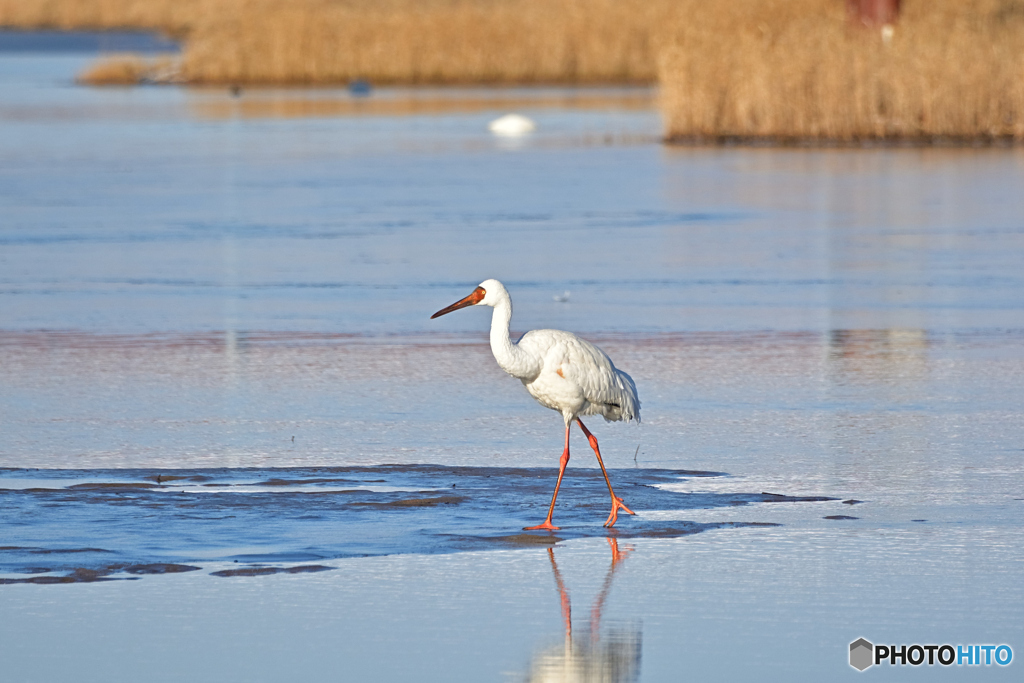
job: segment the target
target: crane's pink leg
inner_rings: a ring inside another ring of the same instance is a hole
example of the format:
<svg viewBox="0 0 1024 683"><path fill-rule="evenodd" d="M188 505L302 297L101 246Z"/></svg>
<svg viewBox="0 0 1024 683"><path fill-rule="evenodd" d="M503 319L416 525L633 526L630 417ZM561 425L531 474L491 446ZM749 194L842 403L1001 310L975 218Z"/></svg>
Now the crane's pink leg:
<svg viewBox="0 0 1024 683"><path fill-rule="evenodd" d="M570 457L569 450L569 434L571 425L571 421L566 427L565 444L564 451L561 457L560 464L560 468L557 479L556 484L545 522L539 525L531 527L525 527L524 530L535 530L540 529L555 530L560 529L552 524L552 517L555 504L564 472Z"/></svg>
<svg viewBox="0 0 1024 683"><path fill-rule="evenodd" d="M577 417L577 421L594 451L609 489L612 501L612 508L609 516L603 526L610 527L614 525L617 520L618 509L621 509L629 514L633 515L637 514L623 504L622 499L616 496L612 488L609 477L605 468L600 454L597 440Z"/></svg>

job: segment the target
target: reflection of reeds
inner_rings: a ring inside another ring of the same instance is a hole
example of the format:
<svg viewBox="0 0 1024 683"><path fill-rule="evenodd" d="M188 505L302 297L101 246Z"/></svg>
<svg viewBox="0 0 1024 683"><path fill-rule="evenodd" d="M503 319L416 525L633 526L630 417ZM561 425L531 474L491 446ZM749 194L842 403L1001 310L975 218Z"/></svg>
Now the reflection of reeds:
<svg viewBox="0 0 1024 683"><path fill-rule="evenodd" d="M189 100L189 107L198 117L215 119L230 118L292 118L350 116L391 116L474 113L507 110L564 109L609 111L650 110L653 106L653 90L648 88L600 89L582 89L542 91L512 89L499 91L471 89L444 90L428 88L399 90L369 98L353 98L344 91L331 90L317 91L313 97L308 90L274 89L249 91L244 98L237 99L222 97L194 97Z"/></svg>
<svg viewBox="0 0 1024 683"><path fill-rule="evenodd" d="M832 0L737 0L714 3L694 2L690 20L676 26L676 34L661 57L660 72L668 136L676 140L764 139L768 141L898 139L1024 139L1024 3L1020 0L906 0L900 20L891 36L850 26L842 3Z"/></svg>

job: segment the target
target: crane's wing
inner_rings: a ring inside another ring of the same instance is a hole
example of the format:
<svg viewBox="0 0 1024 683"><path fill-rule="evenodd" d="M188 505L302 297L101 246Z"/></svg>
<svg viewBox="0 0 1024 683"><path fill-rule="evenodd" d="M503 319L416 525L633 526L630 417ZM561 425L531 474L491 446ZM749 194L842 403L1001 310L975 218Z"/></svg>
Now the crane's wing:
<svg viewBox="0 0 1024 683"><path fill-rule="evenodd" d="M537 330L524 336L520 343L533 347L543 355L545 370L553 372L578 386L587 402L580 414L587 415L600 415L610 421L640 419L640 403L634 381L628 374L617 369L607 355L600 348L570 333L554 330Z"/></svg>

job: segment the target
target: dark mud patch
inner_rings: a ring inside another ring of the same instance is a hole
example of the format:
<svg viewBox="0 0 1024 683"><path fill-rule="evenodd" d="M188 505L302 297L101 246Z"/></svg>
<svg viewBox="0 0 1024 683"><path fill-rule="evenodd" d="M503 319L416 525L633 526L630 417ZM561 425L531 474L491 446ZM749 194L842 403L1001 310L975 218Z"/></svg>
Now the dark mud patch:
<svg viewBox="0 0 1024 683"><path fill-rule="evenodd" d="M150 475L142 478L146 480L154 482L159 485L165 484L175 481L192 481L205 480L205 477L198 479L194 477L179 475L160 474L156 475Z"/></svg>
<svg viewBox="0 0 1024 683"><path fill-rule="evenodd" d="M283 573L295 574L300 573L310 573L333 570L337 568L320 565L304 565L293 567L250 567L228 570L223 570L211 573L212 576L225 577L245 577L262 576Z"/></svg>
<svg viewBox="0 0 1024 683"><path fill-rule="evenodd" d="M36 576L25 578L0 579L0 584L16 584L20 583L49 584L89 583L93 582L119 580L136 580L139 575L167 574L194 571L202 568L195 566L170 563L152 563L148 564L114 564L96 568L84 567L75 567L62 576ZM41 573L55 571L51 568L40 568L25 568L25 573ZM135 576L112 576L120 573L126 573ZM34 569L34 572L27 570Z"/></svg>
<svg viewBox="0 0 1024 683"><path fill-rule="evenodd" d="M26 578L8 579L0 579L0 584L17 584L21 583L36 584L56 584L89 583L103 581L119 580L108 575L112 572L101 569L78 568L62 576L35 576ZM119 577L124 580L130 577Z"/></svg>
<svg viewBox="0 0 1024 683"><path fill-rule="evenodd" d="M492 537L490 540L522 546L550 546L564 540L564 538L552 535L542 534L527 534L515 534L504 536Z"/></svg>
<svg viewBox="0 0 1024 683"><path fill-rule="evenodd" d="M311 489L302 491L300 495L309 496L350 496L358 494L369 495L374 495L372 491L364 488L363 489L352 487L354 488L327 490L323 490Z"/></svg>
<svg viewBox="0 0 1024 683"><path fill-rule="evenodd" d="M928 521L927 519L912 519L911 521L913 522L924 523Z"/></svg>
<svg viewBox="0 0 1024 683"><path fill-rule="evenodd" d="M400 507L426 507L442 505L456 505L465 501L467 497L461 496L442 496L438 497L413 499L406 499L393 502L392 505Z"/></svg>
<svg viewBox="0 0 1024 683"><path fill-rule="evenodd" d="M126 573L137 575L145 575L181 573L200 570L201 567L189 565L168 563L152 563L146 564L129 565L123 569Z"/></svg>
<svg viewBox="0 0 1024 683"><path fill-rule="evenodd" d="M434 507L442 505L457 505L467 500L466 496L441 496L437 497L409 499L405 499L386 502L361 502L351 503L352 506L369 507L381 509L392 508L403 508Z"/></svg>
<svg viewBox="0 0 1024 683"><path fill-rule="evenodd" d="M761 498L758 502L814 502L833 501L838 499L833 497L817 496L791 496L780 494L765 492L760 493Z"/></svg>
<svg viewBox="0 0 1024 683"><path fill-rule="evenodd" d="M708 526L695 523L683 523L670 526L647 528L626 531L620 530L615 536L620 537L625 536L631 538L676 538L699 533L705 530Z"/></svg>
<svg viewBox="0 0 1024 683"><path fill-rule="evenodd" d="M120 482L113 482L109 483L84 483L67 486L67 490L100 491L120 491L143 490L149 490L153 488L153 484L137 482L132 483Z"/></svg>
<svg viewBox="0 0 1024 683"><path fill-rule="evenodd" d="M348 479L332 478L287 479L275 478L253 484L261 486L298 486L322 484L349 484L357 486L365 482L352 481Z"/></svg>
<svg viewBox="0 0 1024 683"><path fill-rule="evenodd" d="M64 554L87 553L111 553L114 551L98 548L87 547L87 548L54 549L37 548L29 550L33 554Z"/></svg>
<svg viewBox="0 0 1024 683"><path fill-rule="evenodd" d="M77 582L91 582L103 580L110 580L109 575L117 571L117 569L111 568L96 569L81 567L83 568L77 568L68 574L65 578L70 578Z"/></svg>
<svg viewBox="0 0 1024 683"><path fill-rule="evenodd" d="M86 583L101 581L110 581L119 579L102 576L83 576L73 574L64 576L37 576L25 578L0 578L0 585L23 584L37 584L41 585L56 584L63 584Z"/></svg>
<svg viewBox="0 0 1024 683"><path fill-rule="evenodd" d="M856 520L860 518L846 515L830 515L823 517L823 519L830 520Z"/></svg>
<svg viewBox="0 0 1024 683"><path fill-rule="evenodd" d="M608 535L619 538L654 538L665 539L682 537L716 529L763 527L777 527L782 525L774 523L762 522L733 522L711 523L682 522L662 526L633 528L613 528Z"/></svg>

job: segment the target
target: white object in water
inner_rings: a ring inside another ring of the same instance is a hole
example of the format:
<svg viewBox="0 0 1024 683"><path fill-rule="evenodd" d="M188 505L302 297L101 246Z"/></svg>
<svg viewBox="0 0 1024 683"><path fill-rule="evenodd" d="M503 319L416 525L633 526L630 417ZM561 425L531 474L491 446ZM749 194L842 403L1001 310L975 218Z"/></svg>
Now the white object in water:
<svg viewBox="0 0 1024 683"><path fill-rule="evenodd" d="M566 291L561 295L554 295L552 299L556 302L568 302L570 297L571 293L570 291Z"/></svg>
<svg viewBox="0 0 1024 683"><path fill-rule="evenodd" d="M524 135L534 131L536 127L535 123L527 117L515 113L505 115L493 121L489 124L489 130L496 135L506 137L516 137Z"/></svg>

